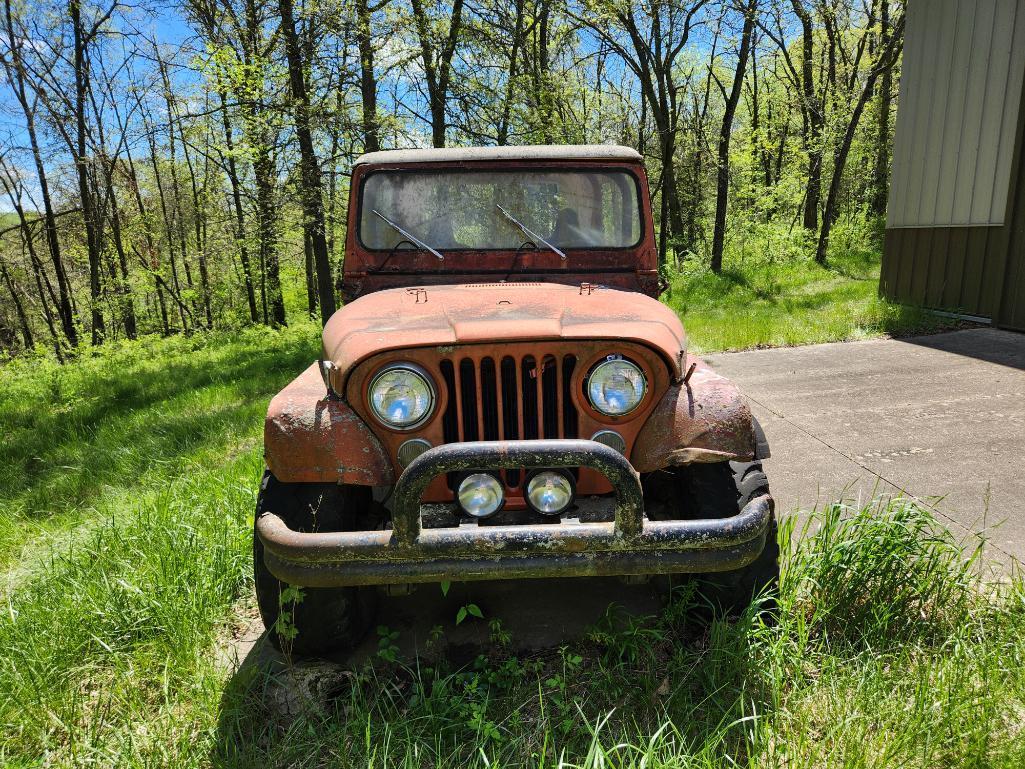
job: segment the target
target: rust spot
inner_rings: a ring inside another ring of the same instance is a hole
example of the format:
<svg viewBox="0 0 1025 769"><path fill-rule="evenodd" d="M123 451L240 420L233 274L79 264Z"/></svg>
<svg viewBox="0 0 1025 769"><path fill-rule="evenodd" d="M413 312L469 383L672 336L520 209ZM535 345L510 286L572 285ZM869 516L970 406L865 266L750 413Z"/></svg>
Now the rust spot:
<svg viewBox="0 0 1025 769"><path fill-rule="evenodd" d="M342 401L328 397L315 363L277 395L270 403L264 429L264 455L269 468L279 480L286 482L338 482L365 485L386 485L395 481L392 467L380 443L359 416Z"/></svg>
<svg viewBox="0 0 1025 769"><path fill-rule="evenodd" d="M697 357L688 355L689 380L672 386L657 405L638 435L632 455L633 466L640 472L649 472L667 466L729 460L750 460L754 455L756 443L752 416L736 385L716 373Z"/></svg>

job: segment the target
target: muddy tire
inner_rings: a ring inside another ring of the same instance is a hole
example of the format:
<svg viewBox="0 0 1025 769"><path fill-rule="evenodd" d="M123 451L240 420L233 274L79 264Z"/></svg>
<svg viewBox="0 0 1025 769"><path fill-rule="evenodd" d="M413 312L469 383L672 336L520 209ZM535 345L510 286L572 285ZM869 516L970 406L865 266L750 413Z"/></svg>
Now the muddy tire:
<svg viewBox="0 0 1025 769"><path fill-rule="evenodd" d="M376 594L373 588L300 588L302 597L294 601L283 595L288 585L277 579L266 567L262 542L254 532L253 544L254 576L258 606L271 643L282 652L297 657L321 656L352 648L361 640L372 623ZM369 489L331 484L281 483L269 471L264 474L257 503L256 519L266 511L280 516L292 529L305 532L354 530L361 506L369 505ZM283 611L290 615L283 618L282 627L277 627ZM290 639L290 628L296 632Z"/></svg>
<svg viewBox="0 0 1025 769"><path fill-rule="evenodd" d="M756 559L745 567L730 571L703 574L698 577L698 592L713 610L727 616L740 616L755 598L760 598L759 610L773 615L776 610L775 594L779 579L779 548L777 536L777 522L773 513L766 535L765 547ZM703 494L710 508L709 515L718 510L729 510L723 514L734 515L753 499L769 492L768 481L760 462L729 462L717 467L718 473L702 476Z"/></svg>
<svg viewBox="0 0 1025 769"><path fill-rule="evenodd" d="M722 518L735 515L752 500L769 492L768 481L760 462L725 462L693 465L664 472L650 476L650 490L646 488L646 507L649 501L654 509L663 511L659 518ZM764 549L752 563L735 570L694 575L700 611L708 610L721 616L739 616L758 597L760 610L771 615L776 611L775 593L779 579L779 547L777 537L777 522L773 513L767 532Z"/></svg>

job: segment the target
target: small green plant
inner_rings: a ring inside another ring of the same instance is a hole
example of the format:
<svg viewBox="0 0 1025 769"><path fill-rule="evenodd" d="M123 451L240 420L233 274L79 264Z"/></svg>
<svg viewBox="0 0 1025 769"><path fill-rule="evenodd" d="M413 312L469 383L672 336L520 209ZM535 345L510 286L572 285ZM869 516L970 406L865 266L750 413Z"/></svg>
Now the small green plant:
<svg viewBox="0 0 1025 769"><path fill-rule="evenodd" d="M477 604L473 603L469 603L462 606L456 611L455 624L458 625L460 624L469 617L474 617L480 619L484 618L483 612Z"/></svg>
<svg viewBox="0 0 1025 769"><path fill-rule="evenodd" d="M383 625L379 625L376 629L378 637L378 646L376 654L378 658L388 663L397 663L399 659L399 647L397 642L400 635L398 631Z"/></svg>
<svg viewBox="0 0 1025 769"><path fill-rule="evenodd" d="M494 617L488 620L489 630L489 640L495 647L502 648L508 647L512 639L511 635L504 627L501 618Z"/></svg>
<svg viewBox="0 0 1025 769"><path fill-rule="evenodd" d="M305 594L301 587L288 585L279 593L279 612L273 630L283 641L292 641L298 635L298 630L293 620L295 607L303 601Z"/></svg>

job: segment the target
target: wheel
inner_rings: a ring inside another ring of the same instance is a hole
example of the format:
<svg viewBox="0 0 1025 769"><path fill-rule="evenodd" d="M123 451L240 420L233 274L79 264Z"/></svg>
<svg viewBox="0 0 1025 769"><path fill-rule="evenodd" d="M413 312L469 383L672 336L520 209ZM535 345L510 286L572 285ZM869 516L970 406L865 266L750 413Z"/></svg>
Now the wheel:
<svg viewBox="0 0 1025 769"><path fill-rule="evenodd" d="M288 585L278 580L268 569L264 560L264 548L254 529L253 546L255 588L260 614L271 641L278 650L300 657L323 655L353 647L361 640L372 622L376 594L372 588L300 588L301 598L293 600L294 591L285 592ZM267 470L263 477L257 503L256 519L266 511L278 515L293 529L301 532L354 530L360 509L370 507L369 489L333 484L281 483Z"/></svg>
<svg viewBox="0 0 1025 769"><path fill-rule="evenodd" d="M737 514L747 503L769 491L768 481L759 461L697 464L650 474L645 479L645 503L651 517L660 519L685 518L722 518ZM779 578L779 547L777 537L777 522L773 513L766 534L765 547L753 562L739 569L693 575L699 595L703 597L709 607L727 616L740 616L755 598L761 597L760 609L771 614L776 608L774 594Z"/></svg>

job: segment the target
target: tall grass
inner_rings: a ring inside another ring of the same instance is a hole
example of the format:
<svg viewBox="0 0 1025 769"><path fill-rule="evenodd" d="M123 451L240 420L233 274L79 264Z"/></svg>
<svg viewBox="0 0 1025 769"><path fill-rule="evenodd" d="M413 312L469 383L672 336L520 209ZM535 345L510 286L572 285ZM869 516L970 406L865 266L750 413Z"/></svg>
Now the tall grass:
<svg viewBox="0 0 1025 769"><path fill-rule="evenodd" d="M280 332L255 328L239 332L164 339L153 337L85 352L65 367L47 358L18 359L0 367L0 514L0 565L15 565L24 547L65 535L79 523L115 516L126 509L125 500L163 491L169 478L180 476L188 465L216 463L227 453L255 447L268 397L316 358L319 340L315 327L306 325Z"/></svg>
<svg viewBox="0 0 1025 769"><path fill-rule="evenodd" d="M857 217L837 223L827 266L817 265L811 257L815 245L800 225L789 229L776 222L753 220L734 223L724 256L723 272L712 274L705 258L681 254L671 267L669 289L663 300L681 315L694 349L703 352L863 339L881 336L927 333L952 327L957 324L917 308L889 303L878 296L881 255L880 240L873 221Z"/></svg>

